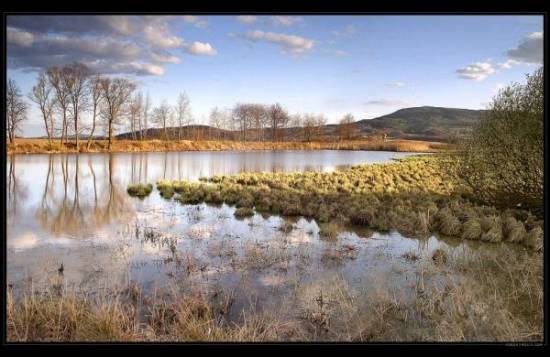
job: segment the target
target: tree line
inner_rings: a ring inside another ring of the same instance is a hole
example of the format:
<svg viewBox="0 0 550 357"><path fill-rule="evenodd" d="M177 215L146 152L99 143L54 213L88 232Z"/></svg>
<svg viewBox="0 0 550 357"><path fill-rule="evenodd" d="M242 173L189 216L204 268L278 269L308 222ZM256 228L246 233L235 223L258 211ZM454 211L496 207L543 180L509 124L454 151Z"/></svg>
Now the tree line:
<svg viewBox="0 0 550 357"><path fill-rule="evenodd" d="M138 90L136 83L126 78L93 73L83 64L77 62L60 67L54 66L38 74L36 82L27 96L39 109L48 141L58 140L61 145L74 144L79 151L81 144L81 139L85 138L87 150L100 127L107 138L110 150L116 132L121 128L129 132L129 139L138 140L146 140L153 125L162 130L162 139L167 140L207 140L275 141L296 140L310 141L325 139L323 129L327 122L326 116L315 114L291 114L279 103L269 105L253 103L238 103L231 108L213 108L210 113L208 122L209 126L195 124L188 95L184 92L180 93L175 104L171 106L165 99L157 107L151 108L151 97ZM14 79L9 79L7 89L7 135L11 144L21 128L22 122L27 119L30 106ZM355 135L354 117L347 113L340 121L337 132L340 139L352 139ZM287 136L289 132L293 133L292 137Z"/></svg>

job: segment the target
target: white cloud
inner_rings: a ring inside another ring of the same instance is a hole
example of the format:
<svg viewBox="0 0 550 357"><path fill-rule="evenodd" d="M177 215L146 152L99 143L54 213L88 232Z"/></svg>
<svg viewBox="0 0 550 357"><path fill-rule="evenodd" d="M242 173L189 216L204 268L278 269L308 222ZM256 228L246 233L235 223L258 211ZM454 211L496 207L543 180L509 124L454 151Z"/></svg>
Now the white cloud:
<svg viewBox="0 0 550 357"><path fill-rule="evenodd" d="M195 42L194 43L186 47L187 52L197 55L215 55L218 53L217 52L209 43Z"/></svg>
<svg viewBox="0 0 550 357"><path fill-rule="evenodd" d="M27 47L32 45L34 41L34 36L32 33L14 28L10 27L7 27L7 39L8 43L11 43L20 46Z"/></svg>
<svg viewBox="0 0 550 357"><path fill-rule="evenodd" d="M272 16L270 20L271 20L271 24L277 26L290 27L302 22L304 21L301 17L289 16Z"/></svg>
<svg viewBox="0 0 550 357"><path fill-rule="evenodd" d="M7 16L8 67L30 71L43 70L54 65L61 65L77 61L88 65L95 71L107 74L161 75L165 73L164 64L180 62L181 53L178 49L194 55L213 55L217 53L212 44L199 41L187 42L173 30L178 26L187 23L200 27L206 26L207 22L196 16L92 16L70 15L65 16L47 15L27 16Z"/></svg>
<svg viewBox="0 0 550 357"><path fill-rule="evenodd" d="M501 63L498 63L498 68L504 70L509 69L514 65L520 63L514 60L510 59L505 62Z"/></svg>
<svg viewBox="0 0 550 357"><path fill-rule="evenodd" d="M179 63L182 61L176 56L172 55L168 53L164 53L152 52L150 56L152 61L162 63Z"/></svg>
<svg viewBox="0 0 550 357"><path fill-rule="evenodd" d="M334 53L338 56L344 57L345 56L349 56L350 54L348 52L341 50L336 50Z"/></svg>
<svg viewBox="0 0 550 357"><path fill-rule="evenodd" d="M460 78L474 80L478 81L482 81L495 72L492 63L488 61L483 62L477 62L469 65L463 68L456 70L456 72Z"/></svg>
<svg viewBox="0 0 550 357"><path fill-rule="evenodd" d="M255 30L244 34L245 38L252 41L264 41L280 45L283 47L284 52L289 52L295 54L301 54L313 49L315 41L300 36L269 32L264 32L259 30Z"/></svg>
<svg viewBox="0 0 550 357"><path fill-rule="evenodd" d="M387 88L394 89L400 88L406 86L406 83L398 81L394 81L396 82L390 82L385 85Z"/></svg>
<svg viewBox="0 0 550 357"><path fill-rule="evenodd" d="M243 24L250 25L256 23L258 19L257 16L247 15L244 15L240 16L236 16L237 21L238 21Z"/></svg>
<svg viewBox="0 0 550 357"><path fill-rule="evenodd" d="M343 28L344 29L336 30L332 31L332 34L337 37L346 37L344 38L350 37L354 35L356 31L356 29L354 25L348 25Z"/></svg>
<svg viewBox="0 0 550 357"><path fill-rule="evenodd" d="M144 29L145 38L150 45L163 48L175 48L182 47L183 43L184 43L183 39L177 36L170 35L163 27L157 27L152 25L150 26L146 26Z"/></svg>
<svg viewBox="0 0 550 357"><path fill-rule="evenodd" d="M207 22L204 20L199 18L199 17L191 15L185 15L181 17L185 22L193 25L199 28L204 28L207 26Z"/></svg>
<svg viewBox="0 0 550 357"><path fill-rule="evenodd" d="M380 99L376 99L368 101L364 104L380 106L392 106L396 107L401 106L410 106L411 104L410 102L396 98L378 98Z"/></svg>
<svg viewBox="0 0 550 357"><path fill-rule="evenodd" d="M509 59L513 60L520 63L538 64L542 64L543 58L543 32L533 32L526 36L519 44L516 48L510 49L507 52Z"/></svg>

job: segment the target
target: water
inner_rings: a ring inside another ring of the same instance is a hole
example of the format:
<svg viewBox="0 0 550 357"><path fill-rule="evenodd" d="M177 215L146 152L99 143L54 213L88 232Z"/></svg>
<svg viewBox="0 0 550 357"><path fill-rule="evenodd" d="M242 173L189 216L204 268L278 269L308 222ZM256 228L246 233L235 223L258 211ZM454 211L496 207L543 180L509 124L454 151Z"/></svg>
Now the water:
<svg viewBox="0 0 550 357"><path fill-rule="evenodd" d="M291 232L280 231L285 219L258 215L240 221L233 216L234 208L228 206L186 205L162 199L156 190L143 200L127 196L126 189L130 183L155 182L160 179L197 180L201 177L250 171L318 171L325 172L363 163L384 162L410 154L383 152L353 151L260 151L256 152L215 152L147 153L12 156L8 158L7 237L7 280L17 293L32 285L36 289L47 288L63 263L65 284L94 292L136 282L145 292L153 292L176 282L207 289L223 289L236 295L236 307L244 307L252 295L272 301L280 300L285 292L299 284L310 283L332 274L343 277L354 286L363 287L377 284L381 278L396 286L413 283L419 274L414 264L403 258L404 253L414 251L420 256L427 256L439 246L451 247L447 243L434 237L423 241L403 237L396 232L386 234L364 231L342 232L336 242L326 242L319 237L316 221L301 218L293 221Z"/></svg>

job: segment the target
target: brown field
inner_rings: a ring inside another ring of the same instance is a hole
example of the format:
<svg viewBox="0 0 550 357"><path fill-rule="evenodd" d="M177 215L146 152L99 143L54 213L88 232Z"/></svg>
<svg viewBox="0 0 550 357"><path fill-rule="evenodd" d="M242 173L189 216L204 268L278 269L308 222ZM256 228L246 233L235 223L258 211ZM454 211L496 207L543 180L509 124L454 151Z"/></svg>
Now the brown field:
<svg viewBox="0 0 550 357"><path fill-rule="evenodd" d="M132 140L117 140L113 141L111 152L155 152L178 151L204 151L245 150L318 150L322 149L343 150L364 150L410 152L434 152L451 149L452 145L444 143L412 140L396 140L385 141L379 140L322 141L306 142L252 142L230 141L209 141L171 140L167 141L157 140L136 141ZM13 144L8 144L8 154L68 153L77 152L75 142L69 142L62 145L57 141L50 142L46 139L37 139L17 138ZM88 150L85 140L80 143L79 152L108 152L108 140L93 140Z"/></svg>

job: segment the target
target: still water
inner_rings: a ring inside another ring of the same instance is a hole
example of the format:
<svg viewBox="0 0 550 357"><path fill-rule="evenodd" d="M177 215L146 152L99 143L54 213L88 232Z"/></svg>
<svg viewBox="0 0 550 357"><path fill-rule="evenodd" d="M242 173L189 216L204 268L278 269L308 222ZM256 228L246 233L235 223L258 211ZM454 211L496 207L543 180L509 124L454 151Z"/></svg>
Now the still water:
<svg viewBox="0 0 550 357"><path fill-rule="evenodd" d="M411 251L427 256L436 248L452 244L433 237L423 241L403 237L396 232L385 234L364 231L342 232L335 243L320 239L317 222L301 218L292 220L258 215L240 220L233 216L234 208L229 206L185 205L161 198L156 190L143 200L127 196L126 189L130 183L155 182L160 179L197 180L201 177L250 171L315 171L326 172L364 163L381 163L409 155L404 153L357 151L259 151L255 152L206 152L43 155L16 155L8 157L7 224L7 278L15 293L31 286L35 289L46 288L62 263L64 268L64 281L66 285L93 291L133 283L139 284L143 291L154 291L175 282L227 289L242 297L241 305L254 291L259 296L276 296L274 289L316 279L332 273L345 277L351 284L367 286L384 276L397 286L415 281L416 268L401 257Z"/></svg>

